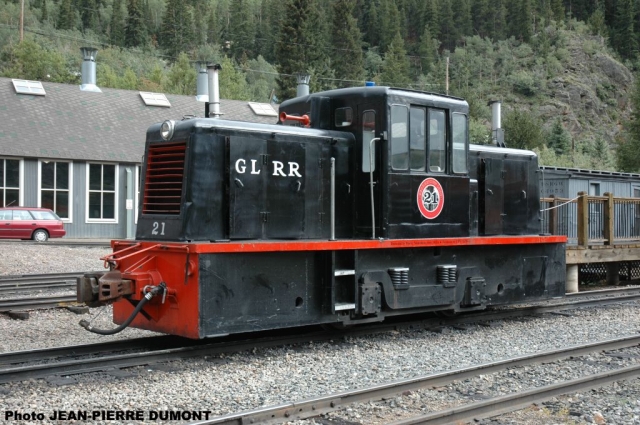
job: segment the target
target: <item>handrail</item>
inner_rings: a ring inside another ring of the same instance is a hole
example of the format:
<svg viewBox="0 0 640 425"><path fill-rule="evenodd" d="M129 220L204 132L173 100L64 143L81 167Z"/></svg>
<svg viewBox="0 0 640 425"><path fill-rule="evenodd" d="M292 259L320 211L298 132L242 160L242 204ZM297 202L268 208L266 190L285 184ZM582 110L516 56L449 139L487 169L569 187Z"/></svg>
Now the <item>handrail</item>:
<svg viewBox="0 0 640 425"><path fill-rule="evenodd" d="M610 193L605 193L601 196L589 195L585 192L579 192L576 198L545 197L540 198L542 218L542 232L567 236L570 242L576 241L577 245L583 247L593 244L613 245L620 242L640 241L640 198L622 197L615 197Z"/></svg>

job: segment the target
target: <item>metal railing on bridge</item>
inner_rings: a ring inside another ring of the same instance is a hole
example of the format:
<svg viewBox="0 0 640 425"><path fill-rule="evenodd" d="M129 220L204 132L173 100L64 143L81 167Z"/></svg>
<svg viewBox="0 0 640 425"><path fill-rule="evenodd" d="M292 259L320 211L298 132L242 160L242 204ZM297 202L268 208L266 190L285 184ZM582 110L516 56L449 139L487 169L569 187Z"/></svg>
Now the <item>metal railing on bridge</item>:
<svg viewBox="0 0 640 425"><path fill-rule="evenodd" d="M606 193L602 196L591 196L584 192L579 192L577 197L572 199L564 198L541 198L542 222L542 232L557 235L567 235L569 244L581 246L598 245L610 245L640 242L640 198L627 198L615 197L610 193Z"/></svg>

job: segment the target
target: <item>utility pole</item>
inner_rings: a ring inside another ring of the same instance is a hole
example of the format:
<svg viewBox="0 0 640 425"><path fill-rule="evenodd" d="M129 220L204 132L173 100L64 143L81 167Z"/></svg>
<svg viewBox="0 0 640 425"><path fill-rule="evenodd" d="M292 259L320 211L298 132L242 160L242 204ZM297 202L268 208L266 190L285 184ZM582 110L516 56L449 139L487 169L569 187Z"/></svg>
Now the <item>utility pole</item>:
<svg viewBox="0 0 640 425"><path fill-rule="evenodd" d="M445 80L446 78L445 85L445 94L448 95L449 93L449 56L447 56L446 59L446 73Z"/></svg>
<svg viewBox="0 0 640 425"><path fill-rule="evenodd" d="M24 41L23 40L24 28L24 0L21 0L21 4L20 23L20 42Z"/></svg>

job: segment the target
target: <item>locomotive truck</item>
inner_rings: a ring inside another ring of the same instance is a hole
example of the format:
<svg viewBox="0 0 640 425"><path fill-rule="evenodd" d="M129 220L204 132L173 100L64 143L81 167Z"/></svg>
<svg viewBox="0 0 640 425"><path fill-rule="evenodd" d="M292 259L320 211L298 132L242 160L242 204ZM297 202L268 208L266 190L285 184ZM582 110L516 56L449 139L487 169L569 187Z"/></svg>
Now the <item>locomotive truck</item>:
<svg viewBox="0 0 640 425"><path fill-rule="evenodd" d="M541 234L537 155L530 151L469 144L469 104L461 98L388 87L362 87L331 90L295 98L281 103L278 123L269 125L210 118L191 118L154 124L147 131L136 239L112 241L113 252L103 259L108 270L103 274L88 274L78 279L78 300L94 306L113 303L113 321L120 326L111 330L96 329L84 320L81 325L96 333L113 333L130 326L193 338L205 338L243 332L317 324L349 325L382 320L386 317L436 311L460 312L563 296L565 289L565 237Z"/></svg>

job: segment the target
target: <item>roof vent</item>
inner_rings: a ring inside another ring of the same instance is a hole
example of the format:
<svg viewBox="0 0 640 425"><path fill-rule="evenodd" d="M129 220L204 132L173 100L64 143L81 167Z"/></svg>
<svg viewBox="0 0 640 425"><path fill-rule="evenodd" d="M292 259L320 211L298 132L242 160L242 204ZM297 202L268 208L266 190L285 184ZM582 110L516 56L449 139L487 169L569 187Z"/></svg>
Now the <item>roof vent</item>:
<svg viewBox="0 0 640 425"><path fill-rule="evenodd" d="M17 94L27 94L34 95L45 96L45 91L43 87L41 82L37 81L33 81L16 79L12 79L15 90Z"/></svg>
<svg viewBox="0 0 640 425"><path fill-rule="evenodd" d="M209 102L208 83L207 62L197 62L196 64L198 72L197 79L197 91L196 100L200 102Z"/></svg>
<svg viewBox="0 0 640 425"><path fill-rule="evenodd" d="M159 93L143 92L139 92L139 93L143 100L145 105L149 106L172 107L169 101L163 93Z"/></svg>
<svg viewBox="0 0 640 425"><path fill-rule="evenodd" d="M82 84L80 87L80 91L97 92L102 92L96 85L96 63L97 49L88 47L81 47L80 49L83 55L83 61L81 71L82 77Z"/></svg>

